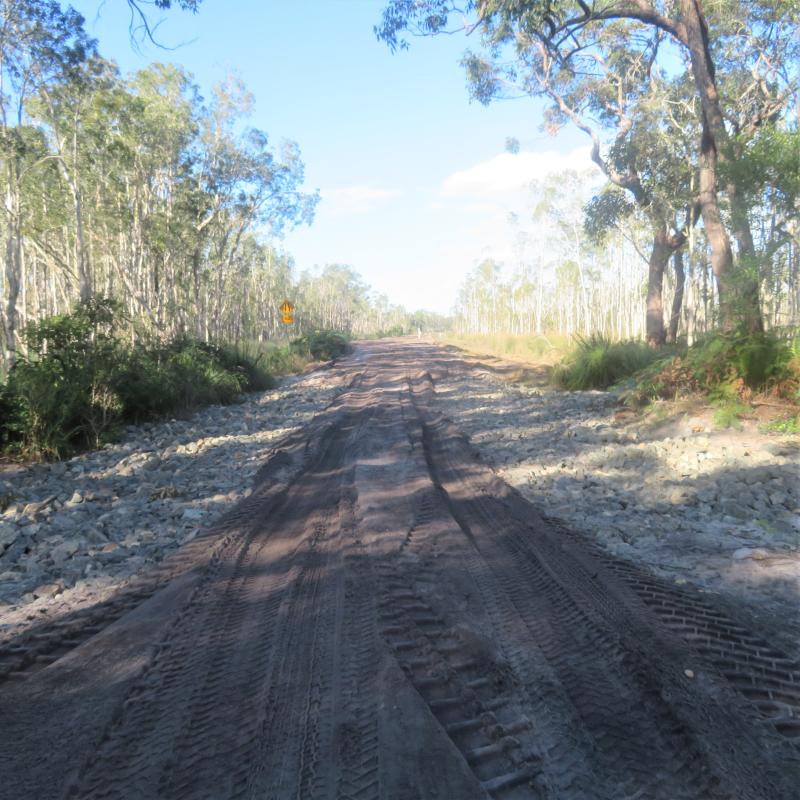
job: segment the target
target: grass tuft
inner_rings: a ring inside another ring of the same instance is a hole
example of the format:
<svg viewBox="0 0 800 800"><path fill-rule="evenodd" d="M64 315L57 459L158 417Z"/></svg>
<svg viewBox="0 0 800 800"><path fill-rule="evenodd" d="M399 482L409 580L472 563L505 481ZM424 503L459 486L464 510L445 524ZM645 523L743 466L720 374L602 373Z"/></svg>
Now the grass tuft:
<svg viewBox="0 0 800 800"><path fill-rule="evenodd" d="M569 390L606 389L636 374L659 358L659 353L642 342L635 341L615 342L597 334L587 338L578 338L576 346L554 369L552 375L553 382L561 388Z"/></svg>

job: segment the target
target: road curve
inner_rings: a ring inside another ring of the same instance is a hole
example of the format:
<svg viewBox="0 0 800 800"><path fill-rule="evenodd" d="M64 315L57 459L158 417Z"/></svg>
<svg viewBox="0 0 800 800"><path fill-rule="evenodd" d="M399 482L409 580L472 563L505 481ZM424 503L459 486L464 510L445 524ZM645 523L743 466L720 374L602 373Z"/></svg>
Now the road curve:
<svg viewBox="0 0 800 800"><path fill-rule="evenodd" d="M470 367L436 346L391 340L363 345L336 366L344 387L330 407L278 447L261 471L252 494L205 533L110 602L34 629L0 649L0 800L122 800L345 798L353 800L520 798L571 800L798 800L800 791L800 668L760 635L700 594L663 582L547 520L491 471L451 422L436 395L437 378Z"/></svg>

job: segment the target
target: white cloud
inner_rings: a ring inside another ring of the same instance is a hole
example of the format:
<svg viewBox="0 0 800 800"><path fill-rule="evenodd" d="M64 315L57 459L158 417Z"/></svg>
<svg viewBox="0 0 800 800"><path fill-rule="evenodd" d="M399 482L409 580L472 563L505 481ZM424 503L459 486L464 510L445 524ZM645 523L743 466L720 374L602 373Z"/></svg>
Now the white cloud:
<svg viewBox="0 0 800 800"><path fill-rule="evenodd" d="M325 209L338 213L362 213L371 209L380 203L400 195L399 191L356 185L358 186L343 187L324 190L321 193Z"/></svg>
<svg viewBox="0 0 800 800"><path fill-rule="evenodd" d="M582 147L566 153L551 150L542 152L522 151L517 154L502 153L465 170L456 172L445 178L440 189L440 194L448 197L465 197L495 195L505 195L526 189L531 182L570 169L582 171L593 167L589 147Z"/></svg>

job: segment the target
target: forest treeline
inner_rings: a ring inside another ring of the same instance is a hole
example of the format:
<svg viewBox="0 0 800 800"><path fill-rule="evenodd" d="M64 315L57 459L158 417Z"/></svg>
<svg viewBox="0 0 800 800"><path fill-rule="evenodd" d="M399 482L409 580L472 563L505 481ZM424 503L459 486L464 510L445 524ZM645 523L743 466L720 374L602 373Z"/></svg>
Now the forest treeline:
<svg viewBox="0 0 800 800"><path fill-rule="evenodd" d="M557 331L570 337L598 334L611 340L645 339L647 335L646 308L649 266L647 228L629 220L597 237L590 227L588 204L598 183L596 173L566 171L532 184L528 214L515 216L509 229L514 239L514 260L509 263L486 258L471 269L460 286L452 326L460 333L535 335ZM662 290L664 341L671 344L680 339L690 344L719 327L719 305L707 242L698 228L692 231L685 246L673 255L673 268L664 271ZM800 325L800 253L795 235L777 247L760 271L759 288L760 309L765 328L783 335Z"/></svg>
<svg viewBox="0 0 800 800"><path fill-rule="evenodd" d="M544 105L543 128L553 134L569 126L584 135L605 182L587 199L574 175L563 182L534 188L533 214L548 231L535 258L523 258L503 280L492 263L481 264L464 285L459 302L459 326L468 330L529 332L546 329L621 337L645 335L651 345L714 328L752 331L799 324L800 172L800 83L800 5L794 0L723 0L709 5L690 0L665 3L648 0L535 0L513 1L390 0L375 31L393 50L408 47L410 35L435 36L462 30L473 35L462 62L472 98L485 104L507 98L535 98Z"/></svg>
<svg viewBox="0 0 800 800"><path fill-rule="evenodd" d="M639 0L494 2L469 0L462 10L447 0L391 0L375 31L395 49L409 32L434 35L462 27L475 33L463 61L471 97L486 104L506 97L536 98L544 103L543 127L554 134L569 125L585 136L602 182L571 172L532 187L530 214L516 220L518 260L504 269L490 260L477 266L462 286L456 310L457 326L472 331L599 333L617 339L644 337L654 345L720 328L771 329L797 326L800 315L799 256L800 120L800 6L793 0L727 0L707 6L686 0L665 4ZM350 265L300 271L279 244L282 231L311 222L319 196L303 188L303 162L297 144L273 141L246 122L254 99L238 79L226 78L204 99L190 76L178 67L158 64L124 77L85 32L82 16L52 0L4 0L0 5L0 185L2 361L6 370L26 350L25 328L98 297L116 300L124 312L122 332L131 340L188 337L204 342L260 341L287 335L278 306L287 298L298 308L293 334L328 327L360 336L443 326L441 318L414 316L370 291ZM177 7L196 11L200 3L182 0Z"/></svg>
<svg viewBox="0 0 800 800"><path fill-rule="evenodd" d="M118 302L128 339L153 337L164 342L185 335L204 342L239 342L300 335L316 328L332 328L354 334L409 331L417 323L403 310L371 292L352 268L338 264L298 274L291 257L278 244L283 230L311 222L319 195L303 189L304 167L298 145L289 141L273 143L265 132L246 125L253 98L241 81L229 76L204 99L189 75L177 66L157 64L125 77L86 34L82 16L52 0L3 0L0 4L0 189L3 199L0 223L3 263L0 281L2 356L0 367L10 367L26 347L25 328L101 296ZM297 307L295 324L286 329L278 306L287 298Z"/></svg>

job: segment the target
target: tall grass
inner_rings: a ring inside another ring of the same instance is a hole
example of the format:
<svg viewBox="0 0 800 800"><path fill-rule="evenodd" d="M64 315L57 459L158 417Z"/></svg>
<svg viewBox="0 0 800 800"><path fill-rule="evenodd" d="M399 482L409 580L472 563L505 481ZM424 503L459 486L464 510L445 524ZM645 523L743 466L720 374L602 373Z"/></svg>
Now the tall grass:
<svg viewBox="0 0 800 800"><path fill-rule="evenodd" d="M552 375L553 382L561 388L569 390L606 389L638 372L658 359L660 354L642 342L636 341L613 342L602 335L595 335L585 338L577 338L575 347L554 369Z"/></svg>

